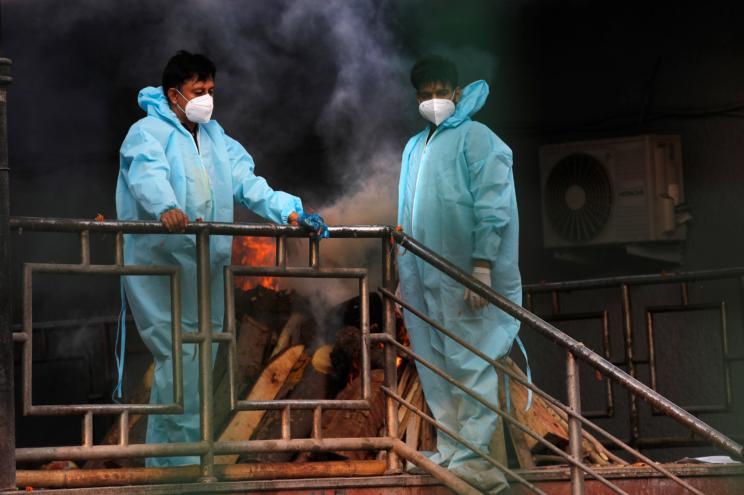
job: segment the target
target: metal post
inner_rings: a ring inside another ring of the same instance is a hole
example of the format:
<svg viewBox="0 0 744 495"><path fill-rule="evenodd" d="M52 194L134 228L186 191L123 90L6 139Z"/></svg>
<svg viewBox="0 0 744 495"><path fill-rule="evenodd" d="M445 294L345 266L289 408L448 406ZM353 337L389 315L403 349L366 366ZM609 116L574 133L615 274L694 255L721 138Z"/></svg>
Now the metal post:
<svg viewBox="0 0 744 495"><path fill-rule="evenodd" d="M625 345L625 356L628 373L632 378L636 378L633 335L633 317L631 303L630 288L628 284L621 284L623 322ZM638 399L635 393L629 392L630 438L630 445L636 446L640 437L640 424L638 406Z"/></svg>
<svg viewBox="0 0 744 495"><path fill-rule="evenodd" d="M566 378L568 406L578 416L581 412L579 370L575 358L571 352L567 352L567 374ZM582 462L582 430L580 421L575 417L568 417L569 443L569 452L576 462ZM584 474L582 470L576 466L571 466L571 490L572 495L584 495Z"/></svg>
<svg viewBox="0 0 744 495"><path fill-rule="evenodd" d="M198 312L198 332L201 339L199 346L200 407L201 433L201 440L207 444L207 450L201 457L201 474L200 481L205 482L217 481L214 472L213 405L212 362L211 294L210 253L210 242L209 231L205 229L200 231L197 235L197 280L198 292L197 296Z"/></svg>
<svg viewBox="0 0 744 495"><path fill-rule="evenodd" d="M395 245L390 237L386 236L382 238L382 284L385 289L394 292L393 260ZM385 345L385 386L392 390L397 390L397 371L396 362L397 352L393 346ZM398 424L398 405L392 397L386 396L386 435L392 439L398 439L399 435ZM388 298L383 298L383 325L384 331L391 339L397 340L393 302ZM389 449L387 457L387 473L400 473L402 469L398 454L393 449Z"/></svg>
<svg viewBox="0 0 744 495"><path fill-rule="evenodd" d="M10 70L11 60L0 57L0 418L4 418L0 422L0 489L15 489L15 430L13 381L14 373L11 302L10 247L9 217L10 213L9 194L9 168L8 159L6 105L6 88L11 83Z"/></svg>

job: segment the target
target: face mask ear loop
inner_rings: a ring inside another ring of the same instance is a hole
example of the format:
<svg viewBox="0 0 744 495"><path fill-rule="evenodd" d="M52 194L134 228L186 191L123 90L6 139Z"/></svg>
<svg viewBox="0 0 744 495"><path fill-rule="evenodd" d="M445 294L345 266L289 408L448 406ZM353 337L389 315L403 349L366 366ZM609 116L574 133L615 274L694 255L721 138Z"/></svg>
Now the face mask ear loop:
<svg viewBox="0 0 744 495"><path fill-rule="evenodd" d="M176 104L177 108L181 110L184 114L186 113L185 108L182 108L176 101ZM177 88L173 88L176 89L177 93L183 97L187 102L191 100L188 100Z"/></svg>

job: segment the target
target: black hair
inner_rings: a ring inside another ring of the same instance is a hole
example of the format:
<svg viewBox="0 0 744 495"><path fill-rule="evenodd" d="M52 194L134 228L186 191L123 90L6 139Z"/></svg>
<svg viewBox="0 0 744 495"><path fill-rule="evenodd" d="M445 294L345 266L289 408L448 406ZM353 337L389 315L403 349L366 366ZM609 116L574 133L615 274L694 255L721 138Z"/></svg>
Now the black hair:
<svg viewBox="0 0 744 495"><path fill-rule="evenodd" d="M422 86L427 84L440 82L444 84L450 84L452 88L458 87L458 73L455 64L450 60L438 55L431 54L423 57L418 60L412 68L410 78L412 84L417 91Z"/></svg>
<svg viewBox="0 0 744 495"><path fill-rule="evenodd" d="M167 90L174 87L178 88L185 82L191 80L195 75L198 81L204 81L210 79L214 79L216 74L216 68L213 62L205 56L200 54L193 54L184 50L180 50L169 60L163 72L162 81L163 91L167 98Z"/></svg>

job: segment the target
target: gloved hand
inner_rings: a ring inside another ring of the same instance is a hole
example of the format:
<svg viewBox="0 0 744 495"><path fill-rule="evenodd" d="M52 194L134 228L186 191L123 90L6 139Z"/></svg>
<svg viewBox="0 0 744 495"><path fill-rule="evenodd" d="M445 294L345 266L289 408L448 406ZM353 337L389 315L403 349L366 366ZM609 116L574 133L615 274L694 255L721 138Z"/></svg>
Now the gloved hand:
<svg viewBox="0 0 744 495"><path fill-rule="evenodd" d="M475 293L466 288L464 295L465 300L474 311L482 308L488 304L488 301ZM477 266L472 269L472 277L489 286L491 285L491 270L488 268Z"/></svg>
<svg viewBox="0 0 744 495"><path fill-rule="evenodd" d="M296 220L299 226L303 227L306 230L312 232L312 237L329 238L330 236L328 227L321 216L315 213L309 213L301 212Z"/></svg>

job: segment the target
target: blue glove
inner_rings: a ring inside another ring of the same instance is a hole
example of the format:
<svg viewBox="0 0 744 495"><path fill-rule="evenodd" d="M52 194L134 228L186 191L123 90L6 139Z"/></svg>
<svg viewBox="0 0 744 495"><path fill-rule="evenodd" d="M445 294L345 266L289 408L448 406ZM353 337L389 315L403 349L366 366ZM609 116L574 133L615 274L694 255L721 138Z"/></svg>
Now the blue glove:
<svg viewBox="0 0 744 495"><path fill-rule="evenodd" d="M300 213L297 221L301 227L311 232L312 237L329 238L330 236L328 227L321 216L314 213L310 214Z"/></svg>

